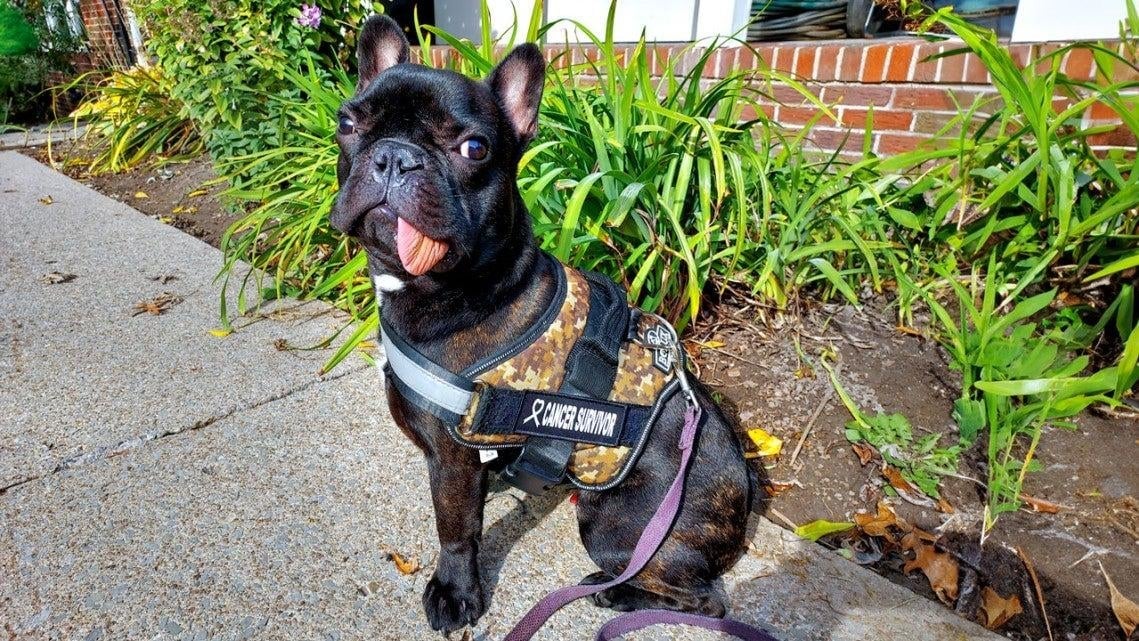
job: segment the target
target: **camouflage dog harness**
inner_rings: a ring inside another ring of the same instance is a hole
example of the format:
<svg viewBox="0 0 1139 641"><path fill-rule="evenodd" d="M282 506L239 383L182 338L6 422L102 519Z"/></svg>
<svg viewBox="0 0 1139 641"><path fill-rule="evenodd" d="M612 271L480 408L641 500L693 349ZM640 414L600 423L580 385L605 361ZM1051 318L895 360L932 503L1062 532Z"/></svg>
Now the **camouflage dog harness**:
<svg viewBox="0 0 1139 641"><path fill-rule="evenodd" d="M555 263L556 292L548 310L528 333L463 371L455 374L426 357L381 321L381 337L392 373L392 382L407 401L442 420L458 443L489 452L482 459L491 461L500 449L519 448L518 456L501 473L506 480L530 493L539 493L567 479L582 489L603 490L620 483L635 463L666 400L678 389L677 371L685 366L674 328L661 318L628 306L625 292L606 277Z"/></svg>

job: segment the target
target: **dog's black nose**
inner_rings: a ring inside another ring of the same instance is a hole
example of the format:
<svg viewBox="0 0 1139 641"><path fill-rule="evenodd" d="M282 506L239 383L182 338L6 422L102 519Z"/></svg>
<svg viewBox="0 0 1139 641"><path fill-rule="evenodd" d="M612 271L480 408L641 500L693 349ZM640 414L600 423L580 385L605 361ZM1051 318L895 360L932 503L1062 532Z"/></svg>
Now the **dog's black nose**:
<svg viewBox="0 0 1139 641"><path fill-rule="evenodd" d="M398 175L423 168L423 163L414 151L407 146L394 141L383 141L373 153L373 160L378 171L384 174L393 173Z"/></svg>

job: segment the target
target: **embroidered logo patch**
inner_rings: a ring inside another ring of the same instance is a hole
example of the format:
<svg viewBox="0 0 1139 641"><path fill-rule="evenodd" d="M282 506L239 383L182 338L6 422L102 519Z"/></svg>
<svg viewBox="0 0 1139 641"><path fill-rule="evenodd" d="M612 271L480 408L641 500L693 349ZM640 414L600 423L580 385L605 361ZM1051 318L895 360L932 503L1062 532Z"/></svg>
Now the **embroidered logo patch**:
<svg viewBox="0 0 1139 641"><path fill-rule="evenodd" d="M656 368L666 373L672 370L674 353L673 335L663 324L659 322L644 333L643 340L644 344L653 350L653 363Z"/></svg>
<svg viewBox="0 0 1139 641"><path fill-rule="evenodd" d="M593 444L615 446L619 444L625 420L625 406L583 398L551 395L538 392L526 392L523 397L522 410L517 420L514 431L518 433Z"/></svg>

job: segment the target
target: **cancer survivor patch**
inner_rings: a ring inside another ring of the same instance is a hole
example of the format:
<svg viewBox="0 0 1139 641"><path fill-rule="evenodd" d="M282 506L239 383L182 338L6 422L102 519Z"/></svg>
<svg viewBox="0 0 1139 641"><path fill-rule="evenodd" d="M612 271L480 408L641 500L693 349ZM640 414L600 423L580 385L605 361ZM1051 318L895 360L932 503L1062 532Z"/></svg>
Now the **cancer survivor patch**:
<svg viewBox="0 0 1139 641"><path fill-rule="evenodd" d="M624 406L590 399L529 391L524 394L521 410L514 429L518 433L602 445L615 446L619 444L624 423L626 410Z"/></svg>

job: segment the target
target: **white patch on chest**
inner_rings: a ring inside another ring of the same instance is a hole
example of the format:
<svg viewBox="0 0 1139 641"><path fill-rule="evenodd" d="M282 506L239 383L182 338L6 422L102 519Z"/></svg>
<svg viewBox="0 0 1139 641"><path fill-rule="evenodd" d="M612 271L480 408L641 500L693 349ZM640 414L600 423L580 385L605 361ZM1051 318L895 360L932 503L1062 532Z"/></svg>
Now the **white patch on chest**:
<svg viewBox="0 0 1139 641"><path fill-rule="evenodd" d="M376 289L380 292L393 292L401 290L405 283L395 276L388 274L378 274L373 277Z"/></svg>

